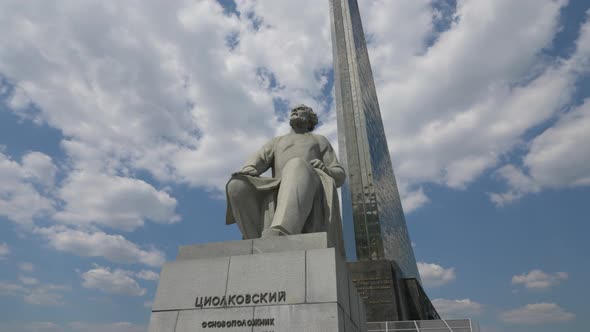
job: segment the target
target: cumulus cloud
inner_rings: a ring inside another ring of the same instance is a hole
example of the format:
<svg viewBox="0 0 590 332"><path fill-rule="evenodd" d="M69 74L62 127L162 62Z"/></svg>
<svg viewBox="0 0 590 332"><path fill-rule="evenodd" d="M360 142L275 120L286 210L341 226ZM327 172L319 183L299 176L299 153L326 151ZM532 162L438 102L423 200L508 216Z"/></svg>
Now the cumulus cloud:
<svg viewBox="0 0 590 332"><path fill-rule="evenodd" d="M522 324L526 324L531 325L570 321L575 319L575 314L566 311L558 305L554 303L549 303L543 302L541 303L528 304L522 307L501 313L499 317L501 320L507 323Z"/></svg>
<svg viewBox="0 0 590 332"><path fill-rule="evenodd" d="M54 167L49 156L36 152L29 153L23 156L21 163L13 160L0 151L0 184L0 215L24 227L30 228L33 224L33 220L39 217L52 215L55 210L53 200L35 187L34 183L38 181L45 184L53 178L53 175L42 173L45 171L51 171Z"/></svg>
<svg viewBox="0 0 590 332"><path fill-rule="evenodd" d="M502 193L490 193L490 198L495 205L500 206L511 203L523 197L527 193L533 193L541 191L541 186L530 177L522 172L524 171L512 165L506 165L497 170L496 174L501 178L508 183L512 190Z"/></svg>
<svg viewBox="0 0 590 332"><path fill-rule="evenodd" d="M6 258L10 252L10 250L9 246L5 243L0 243L0 260L2 260Z"/></svg>
<svg viewBox="0 0 590 332"><path fill-rule="evenodd" d="M507 331L499 328L495 326L483 325L481 325L480 328L481 331L492 332L509 332Z"/></svg>
<svg viewBox="0 0 590 332"><path fill-rule="evenodd" d="M5 27L0 34L0 73L11 79L20 90L13 94L13 111L34 103L38 120L65 133L62 144L72 171L86 173L100 181L100 174L132 176L145 170L158 180L222 190L228 175L244 161L247 155L272 136L288 130L280 105L304 102L319 110L325 125L318 129L334 138L333 106L323 93L327 86L331 63L328 3L311 0L236 1L237 14L225 11L216 0L169 3L164 11L158 1L131 1L115 5L97 1L89 4L62 2L37 8L18 1L8 2L0 15ZM430 0L394 1L367 0L360 3L384 121L400 186L409 186L403 193L408 212L429 202L420 185L431 181L462 189L485 171L498 164L499 157L521 142L522 133L556 115L571 99L576 79L583 74L584 57L589 51L582 33L575 53L564 60L542 55L559 30L560 12L566 0L487 1L483 0L460 2L446 13L434 8ZM140 224L134 216L120 224L133 228ZM73 207L83 206L71 194L65 202ZM63 219L77 220L76 211L64 211ZM293 13L305 8L315 8L305 13L305 20ZM448 22L448 29L440 31L439 22ZM73 193L81 187L65 188Z"/></svg>
<svg viewBox="0 0 590 332"><path fill-rule="evenodd" d="M557 122L552 126L536 137L528 145L528 151L524 157L522 166L514 165L506 165L498 171L498 175L508 184L509 188L505 193L490 193L491 200L499 206L513 202L527 194L538 192L544 188L559 188L585 186L590 185L589 149L586 145L578 143L590 139L590 99L586 99L582 104L560 115ZM576 52L568 59L562 63L561 68L571 73L587 73L590 66L590 22L586 21L582 27L576 47Z"/></svg>
<svg viewBox="0 0 590 332"><path fill-rule="evenodd" d="M20 164L0 152L0 180L3 184L0 188L0 214L28 229L46 236L51 246L58 250L89 257L102 256L116 262L133 263L137 262L158 267L164 260L163 253L154 249L142 249L130 242L120 235L111 235L98 231L84 231L61 227L38 228L34 226L35 219L44 216L49 216L60 222L91 229L96 225L115 229L132 230L143 225L145 219L160 223L173 223L180 219L175 213L177 201L166 192L157 190L149 184L140 180L124 177L99 174L91 176L83 172L72 172L58 191L58 195L65 203L60 211L56 211L56 198L45 192L44 188L53 192L55 179L56 167L49 156L38 152L31 152L24 155ZM9 246L3 243L0 247L0 259L9 253ZM27 272L32 271L33 267L31 263L22 263L20 269Z"/></svg>
<svg viewBox="0 0 590 332"><path fill-rule="evenodd" d="M43 322L0 323L0 331L23 332L96 332L100 331L119 332L145 332L147 327L140 325L127 322L102 323L88 322L72 322L64 324L60 324L53 322L47 321Z"/></svg>
<svg viewBox="0 0 590 332"><path fill-rule="evenodd" d="M131 178L98 174L89 174L85 172L73 172L68 178L60 190L59 197L66 202L64 209L56 213L55 218L61 222L80 226L96 224L109 227L114 229L133 230L143 225L145 219L160 223L172 223L178 221L180 217L175 214L177 201L166 192L157 190L149 184L143 181Z"/></svg>
<svg viewBox="0 0 590 332"><path fill-rule="evenodd" d="M85 272L81 276L83 280L82 285L86 288L97 289L103 292L120 295L138 296L142 296L146 293L146 289L140 287L136 280L132 278L134 272L120 269L116 269L112 270L107 267L95 266L95 268Z"/></svg>
<svg viewBox="0 0 590 332"><path fill-rule="evenodd" d="M155 281L159 280L159 274L153 271L149 270L142 270L135 274L136 277L144 280Z"/></svg>
<svg viewBox="0 0 590 332"><path fill-rule="evenodd" d="M574 61L564 62L557 59L548 62L541 54L542 49L549 46L559 27L559 13L566 1L522 1L517 3L504 1L477 1L459 2L448 29L439 34L431 46L427 43L433 33L431 16L433 9L424 2L414 2L416 22L408 22L410 28L395 28L396 20L386 23L372 23L372 18L385 16L396 11L384 7L403 6L380 1L365 1L363 10L368 33L373 41L369 50L372 57L384 121L397 173L401 180L409 183L438 182L456 188L463 188L485 170L495 166L500 154L510 150L520 142L520 136L529 128L550 118L570 99L579 67ZM391 38L391 32L415 34L412 39L421 43L398 45L400 38ZM497 12L510 12L514 15L496 16Z"/></svg>
<svg viewBox="0 0 590 332"><path fill-rule="evenodd" d="M404 199L402 201L403 208L405 213L410 213L415 210L430 202L430 200L424 192L423 188L421 187L416 190L410 192L406 192L402 189L399 194L402 195Z"/></svg>
<svg viewBox="0 0 590 332"><path fill-rule="evenodd" d="M22 161L22 167L26 177L29 178L46 186L52 186L55 180L55 176L57 172L57 168L54 164L51 157L45 154L38 152L30 152L23 156Z"/></svg>
<svg viewBox="0 0 590 332"><path fill-rule="evenodd" d="M102 257L113 262L120 263L140 263L152 266L160 266L165 260L164 253L156 249L152 248L143 249L136 244L126 239L121 235L113 235L98 231L94 232L87 232L61 227L54 227L50 228L40 228L36 229L37 233L45 236L51 246L56 250L71 253L83 257Z"/></svg>
<svg viewBox="0 0 590 332"><path fill-rule="evenodd" d="M469 299L460 299L454 300L448 299L438 298L431 301L439 314L445 319L450 318L463 318L481 314L483 309L483 305L477 302L473 301Z"/></svg>
<svg viewBox="0 0 590 332"><path fill-rule="evenodd" d="M5 296L14 296L21 292L23 292L25 289L22 285L3 282L0 282L0 295Z"/></svg>
<svg viewBox="0 0 590 332"><path fill-rule="evenodd" d="M100 332L104 331L115 332L145 332L147 327L140 325L127 322L103 323L78 322L72 322L67 324L68 328L73 332Z"/></svg>
<svg viewBox="0 0 590 332"><path fill-rule="evenodd" d="M426 287L438 287L449 283L455 280L456 276L454 268L445 268L437 264L431 263L418 262L417 263L422 282Z"/></svg>
<svg viewBox="0 0 590 332"><path fill-rule="evenodd" d="M511 281L513 285L517 285L522 284L526 289L533 290L546 290L552 287L557 285L563 281L568 279L568 273L564 272L557 272L553 274L543 272L543 270L535 269L525 273L513 276Z"/></svg>
<svg viewBox="0 0 590 332"><path fill-rule="evenodd" d="M215 185L229 174L228 156L215 153L225 146L237 146L252 151L245 138L262 141L270 134L273 121L251 121L265 115L269 119L273 119L272 98L260 84L257 74L258 65L240 53L232 53L226 44L229 36L247 28L249 21L241 22L236 15L225 15L222 7L214 0L169 4L163 11L159 2L131 2L115 6L98 2L86 5L63 2L37 9L17 1L3 9L0 19L7 24L4 32L21 41L14 43L3 38L0 72L14 80L39 107L40 116L45 123L61 130L67 138L61 143L75 168L113 174L146 169L159 179L192 183L206 186ZM79 49L78 56L67 49ZM237 147L238 157L245 156ZM43 49L43 55L32 50ZM43 16L35 16L42 9ZM225 135L229 130L236 135Z"/></svg>
<svg viewBox="0 0 590 332"><path fill-rule="evenodd" d="M24 329L25 328L27 332L63 332L64 330L58 324L51 322L33 322L29 323L25 323Z"/></svg>
<svg viewBox="0 0 590 332"><path fill-rule="evenodd" d="M2 322L0 325L0 331L21 332L65 332L62 326L52 322L32 322L12 323Z"/></svg>
<svg viewBox="0 0 590 332"><path fill-rule="evenodd" d="M526 194L538 192L542 188L558 188L590 185L590 149L584 144L579 144L590 139L590 99L586 99L582 105L562 115L555 125L538 136L530 143L528 152L524 158L524 167L520 168L513 165L506 166L499 171L499 175L506 181L510 188L506 193L492 193L491 198L498 205L510 203Z"/></svg>
<svg viewBox="0 0 590 332"><path fill-rule="evenodd" d="M565 114L556 125L534 139L530 146L530 150L524 160L531 176L536 182L548 187L581 186L590 184L590 171L589 160L590 149L579 143L584 142L590 138L590 101L589 98L581 106Z"/></svg>
<svg viewBox="0 0 590 332"><path fill-rule="evenodd" d="M13 185L19 190L4 194L10 187L0 188L0 213L19 223L32 226L37 216L48 216L69 228L50 227L37 228L53 248L86 257L102 256L111 261L157 266L163 262L163 254L155 249L141 247L112 232L136 230L147 220L159 223L172 223L180 219L175 212L177 202L171 194L155 187L152 183L187 183L193 186L221 189L230 173L241 165L246 156L272 136L286 129L280 115L275 114L273 99L288 103L306 101L322 113L328 107L316 98L327 82L327 68L331 61L326 2L321 11L310 12L305 21L292 14L294 8L317 7L316 1L271 3L239 2L238 6L243 15L227 14L216 0L177 2L163 6L159 1L134 1L115 5L96 1L86 4L59 2L49 6L33 6L17 1L2 3L0 20L5 28L0 31L0 74L10 82L1 88L9 92L7 109L22 117L58 129L63 135L61 146L67 158L59 161L60 169L48 167L50 159L34 153L19 163L1 155L0 165L7 164L10 179L18 172L24 180ZM54 197L48 198L35 190L36 183L53 184ZM249 12L266 23L257 28ZM146 174L157 181L139 180L137 174ZM63 181L55 184L56 172L63 172ZM290 45L275 46L289 39Z"/></svg>
<svg viewBox="0 0 590 332"><path fill-rule="evenodd" d="M35 282L31 283L22 282L22 284L9 283L0 281L0 296L7 296L20 297L25 302L32 305L45 306L60 306L66 303L65 302L62 292L71 290L70 286L62 285L58 285Z"/></svg>
<svg viewBox="0 0 590 332"><path fill-rule="evenodd" d="M145 219L158 223L172 223L178 221L179 217L175 212L177 201L166 192L156 189L151 185L141 180L125 177L94 174L78 171L70 173L60 188L55 188L55 176L57 169L49 156L38 152L30 152L24 155L21 163L11 159L0 151L0 180L3 184L0 188L0 216L4 216L26 229L45 235L53 247L61 251L67 251L84 256L103 256L113 261L126 263L137 262L158 267L163 261L163 253L153 249L143 250L120 235L108 235L104 232L94 231L89 232L60 227L39 228L35 226L35 220L41 217L51 217L54 221L88 229L95 229L94 226L109 227L113 229L132 230L143 225ZM8 245L0 246L0 257L4 257L8 252ZM62 208L56 209L58 199L63 201ZM121 249L122 256L116 251ZM26 266L20 266L27 271Z"/></svg>
<svg viewBox="0 0 590 332"><path fill-rule="evenodd" d="M23 300L27 303L34 305L47 306L60 306L66 303L63 298L62 292L71 290L70 286L59 285L43 284L32 288L30 288L28 294L24 294Z"/></svg>
<svg viewBox="0 0 590 332"><path fill-rule="evenodd" d="M35 266L32 263L28 262L23 262L19 263L19 269L22 271L27 272L31 272L35 270Z"/></svg>
<svg viewBox="0 0 590 332"><path fill-rule="evenodd" d="M27 285L35 285L39 283L39 282L36 278L27 276L21 276L23 275L19 276L19 280L22 284Z"/></svg>
<svg viewBox="0 0 590 332"><path fill-rule="evenodd" d="M189 183L193 185L221 188L227 177L258 146L271 137L285 120L274 113L273 98L287 103L306 102L321 112L328 108L319 98L326 83L331 60L328 3L309 0L295 4L288 1L237 1L237 8L243 15L227 14L216 0L170 3L164 12L157 1L132 2L115 6L96 2L88 6L72 3L61 3L41 9L44 15L35 16L39 9L17 2L7 6L0 17L7 27L5 33L18 43L3 39L0 72L13 80L38 107L39 115L47 125L60 129L66 137L62 144L74 168L112 173L146 170L158 179ZM303 20L291 13L305 7L314 8ZM66 49L79 49L76 55ZM44 50L43 56L32 50Z"/></svg>

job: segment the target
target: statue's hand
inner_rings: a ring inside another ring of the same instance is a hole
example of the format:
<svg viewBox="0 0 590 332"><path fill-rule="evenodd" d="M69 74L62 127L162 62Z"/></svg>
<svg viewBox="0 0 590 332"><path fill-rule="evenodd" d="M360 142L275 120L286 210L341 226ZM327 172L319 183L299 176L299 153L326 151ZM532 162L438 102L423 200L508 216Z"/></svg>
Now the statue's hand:
<svg viewBox="0 0 590 332"><path fill-rule="evenodd" d="M328 169L321 160L317 159L314 159L310 161L310 162L313 167L319 169L323 171L327 174L329 175L330 173Z"/></svg>
<svg viewBox="0 0 590 332"><path fill-rule="evenodd" d="M243 167L242 169L237 172L237 174L242 174L246 175L255 176L259 175L257 169L254 167L250 165Z"/></svg>

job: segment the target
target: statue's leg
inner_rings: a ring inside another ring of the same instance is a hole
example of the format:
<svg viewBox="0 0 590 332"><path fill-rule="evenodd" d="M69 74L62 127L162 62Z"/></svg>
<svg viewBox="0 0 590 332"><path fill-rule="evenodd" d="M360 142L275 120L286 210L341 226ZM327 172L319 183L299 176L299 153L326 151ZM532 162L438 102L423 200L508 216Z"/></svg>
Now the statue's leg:
<svg viewBox="0 0 590 332"><path fill-rule="evenodd" d="M234 178L227 185L227 192L233 215L245 239L259 238L261 234L262 215L260 209L259 194L255 187L246 181Z"/></svg>
<svg viewBox="0 0 590 332"><path fill-rule="evenodd" d="M281 172L281 183L279 189L276 208L273 220L271 226L271 230L274 229L282 234L300 234L313 206L315 196L321 187L321 181L317 173L310 163L300 158L294 158L287 162Z"/></svg>

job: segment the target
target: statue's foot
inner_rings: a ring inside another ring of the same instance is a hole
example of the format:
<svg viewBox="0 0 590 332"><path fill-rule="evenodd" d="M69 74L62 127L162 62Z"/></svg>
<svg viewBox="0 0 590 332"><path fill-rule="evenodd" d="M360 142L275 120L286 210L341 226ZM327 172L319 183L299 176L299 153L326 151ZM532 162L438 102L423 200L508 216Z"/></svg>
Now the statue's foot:
<svg viewBox="0 0 590 332"><path fill-rule="evenodd" d="M263 231L261 235L261 238L267 238L274 237L290 235L279 228L272 227L274 228L269 228Z"/></svg>

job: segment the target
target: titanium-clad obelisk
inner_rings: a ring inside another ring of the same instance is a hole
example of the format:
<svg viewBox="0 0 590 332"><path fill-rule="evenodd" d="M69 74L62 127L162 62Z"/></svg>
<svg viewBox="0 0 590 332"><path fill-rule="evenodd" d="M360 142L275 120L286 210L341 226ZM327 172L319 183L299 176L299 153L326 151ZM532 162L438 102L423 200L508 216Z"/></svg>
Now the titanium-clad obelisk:
<svg viewBox="0 0 590 332"><path fill-rule="evenodd" d="M392 259L399 267L404 278L415 278L419 281L419 274L407 228L385 135L359 11L357 0L330 0L335 86L339 151L341 161L345 166L348 176L347 182L342 189L344 231L348 254L356 252L357 261ZM354 228L355 249L351 250L350 233Z"/></svg>

